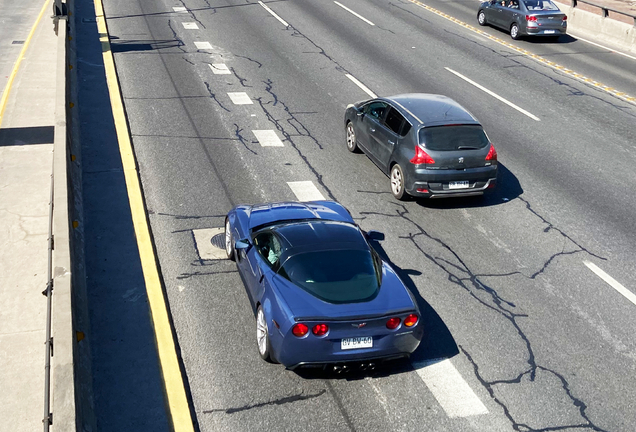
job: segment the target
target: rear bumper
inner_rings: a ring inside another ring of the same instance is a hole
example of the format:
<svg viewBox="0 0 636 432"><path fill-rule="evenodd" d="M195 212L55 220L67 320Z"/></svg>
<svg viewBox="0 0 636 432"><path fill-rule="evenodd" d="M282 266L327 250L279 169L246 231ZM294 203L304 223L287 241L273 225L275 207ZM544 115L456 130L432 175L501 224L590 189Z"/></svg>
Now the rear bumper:
<svg viewBox="0 0 636 432"><path fill-rule="evenodd" d="M437 170L415 169L407 181L405 187L408 194L416 197L437 198L454 197L483 195L488 189L492 189L496 186L497 180L497 165L464 170ZM468 187L459 189L451 189L449 185L450 181L468 181Z"/></svg>
<svg viewBox="0 0 636 432"><path fill-rule="evenodd" d="M526 27L524 34L531 36L558 36L566 34L567 26L538 26L536 27Z"/></svg>
<svg viewBox="0 0 636 432"><path fill-rule="evenodd" d="M337 364L353 362L363 362L373 360L379 361L406 357L416 350L423 336L423 327L420 321L412 330L373 336L374 348L367 348L347 350L340 349L340 339L331 339L327 338L319 340L309 338L301 339L290 336L284 339L280 351L274 355L279 362L289 369L294 369L302 365L320 365Z"/></svg>

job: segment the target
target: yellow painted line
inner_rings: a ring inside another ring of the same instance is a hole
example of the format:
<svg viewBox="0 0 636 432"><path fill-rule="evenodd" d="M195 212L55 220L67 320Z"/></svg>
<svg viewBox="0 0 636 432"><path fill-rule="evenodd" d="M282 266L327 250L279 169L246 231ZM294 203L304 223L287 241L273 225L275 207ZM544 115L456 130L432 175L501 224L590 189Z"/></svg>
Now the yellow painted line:
<svg viewBox="0 0 636 432"><path fill-rule="evenodd" d="M620 91L605 85L597 81L587 78L580 74L566 68L535 54L532 54L525 50L512 44L493 36L488 33L454 18L417 0L409 0L410 2L419 6L426 10L451 21L459 24L471 31L509 48L517 52L533 59L540 63L555 69L568 76L591 85L598 89L628 102L634 103L636 99Z"/></svg>
<svg viewBox="0 0 636 432"><path fill-rule="evenodd" d="M46 0L37 18L26 39L21 51L10 75L7 83L0 99L0 127L1 127L4 114L12 86L20 65L25 56L26 52L35 32L35 31L41 20L47 7L49 6L49 0Z"/></svg>
<svg viewBox="0 0 636 432"><path fill-rule="evenodd" d="M117 77L101 0L95 0L95 10L107 81L128 194L131 211L152 318L169 411L174 432L193 432L194 428L186 394L184 382L181 372L164 294L162 288L152 243L136 165L134 157L120 89Z"/></svg>

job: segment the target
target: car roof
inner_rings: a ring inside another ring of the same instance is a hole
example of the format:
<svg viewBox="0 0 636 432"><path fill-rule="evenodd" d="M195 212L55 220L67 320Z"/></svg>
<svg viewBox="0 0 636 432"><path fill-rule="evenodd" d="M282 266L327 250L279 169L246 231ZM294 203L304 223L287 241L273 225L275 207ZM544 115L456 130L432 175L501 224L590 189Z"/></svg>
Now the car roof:
<svg viewBox="0 0 636 432"><path fill-rule="evenodd" d="M256 230L285 221L302 220L309 220L313 219L339 221L353 223L351 216L347 210L341 205L334 201L314 201L312 202L282 202L261 204L252 206L249 210L249 229Z"/></svg>
<svg viewBox="0 0 636 432"><path fill-rule="evenodd" d="M408 118L409 122L415 126L420 125L425 127L432 126L454 124L480 124L474 116L467 110L452 99L443 95L419 93L410 93L381 98L402 108Z"/></svg>
<svg viewBox="0 0 636 432"><path fill-rule="evenodd" d="M288 249L291 255L309 251L344 249L353 250L367 250L368 252L369 247L358 227L352 224L333 221L315 220L309 220L305 221L298 221L273 227L272 231L276 232L285 242Z"/></svg>

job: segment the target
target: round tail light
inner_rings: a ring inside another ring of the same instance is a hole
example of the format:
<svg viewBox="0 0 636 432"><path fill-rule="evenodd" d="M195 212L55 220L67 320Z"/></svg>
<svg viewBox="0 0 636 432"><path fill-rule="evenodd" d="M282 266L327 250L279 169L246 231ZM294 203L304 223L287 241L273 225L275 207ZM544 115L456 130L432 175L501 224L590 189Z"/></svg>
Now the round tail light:
<svg viewBox="0 0 636 432"><path fill-rule="evenodd" d="M297 337L301 337L305 336L308 332L309 330L306 324L298 323L292 327L292 331L293 335Z"/></svg>
<svg viewBox="0 0 636 432"><path fill-rule="evenodd" d="M323 336L328 333L329 327L325 324L315 324L312 329L312 333L316 336Z"/></svg>
<svg viewBox="0 0 636 432"><path fill-rule="evenodd" d="M400 318L396 317L392 317L394 318L391 318L387 321L386 326L388 329L392 330L396 329L399 325L401 321Z"/></svg>
<svg viewBox="0 0 636 432"><path fill-rule="evenodd" d="M404 321L404 325L407 327L411 327L418 323L419 317L415 314L411 314L407 316Z"/></svg>

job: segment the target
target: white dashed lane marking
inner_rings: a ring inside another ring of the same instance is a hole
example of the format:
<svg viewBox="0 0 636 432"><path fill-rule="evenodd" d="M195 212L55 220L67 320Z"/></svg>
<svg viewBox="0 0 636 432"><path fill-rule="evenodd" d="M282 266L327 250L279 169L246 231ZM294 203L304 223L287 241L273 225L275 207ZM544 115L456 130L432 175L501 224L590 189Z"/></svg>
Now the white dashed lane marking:
<svg viewBox="0 0 636 432"><path fill-rule="evenodd" d="M227 66L228 65L222 64L210 64L209 66L214 74L231 74L231 72Z"/></svg>
<svg viewBox="0 0 636 432"><path fill-rule="evenodd" d="M297 181L295 182L287 182L292 191L296 196L299 201L316 201L325 200L325 199L321 192L317 188L312 181Z"/></svg>
<svg viewBox="0 0 636 432"><path fill-rule="evenodd" d="M355 84L372 98L377 98L377 95L373 92L361 82L353 76L349 74L346 74L346 77L352 81Z"/></svg>
<svg viewBox="0 0 636 432"><path fill-rule="evenodd" d="M188 13L187 8L185 7L173 7L173 11L177 13Z"/></svg>
<svg viewBox="0 0 636 432"><path fill-rule="evenodd" d="M194 22L186 22L182 23L184 28L190 30L195 30L199 29L198 25Z"/></svg>
<svg viewBox="0 0 636 432"><path fill-rule="evenodd" d="M259 4L268 12L273 16L286 27L289 27L289 24L279 16L272 10L266 5L261 1L258 1Z"/></svg>
<svg viewBox="0 0 636 432"><path fill-rule="evenodd" d="M227 92L228 95L234 104L239 105L253 104L253 103L249 96L244 92Z"/></svg>
<svg viewBox="0 0 636 432"><path fill-rule="evenodd" d="M447 67L445 69L462 79L474 86L490 95L511 107L529 117L536 121L540 121L540 119L529 112L523 109L504 98L500 96L492 91L482 86L474 81L455 71Z"/></svg>
<svg viewBox="0 0 636 432"><path fill-rule="evenodd" d="M612 287L623 296L632 303L636 305L636 295L626 288L621 284L597 266L593 263L588 261L583 261L584 264L592 271L604 281Z"/></svg>
<svg viewBox="0 0 636 432"><path fill-rule="evenodd" d="M211 44L208 42L195 41L194 43L198 50L211 50L212 48Z"/></svg>
<svg viewBox="0 0 636 432"><path fill-rule="evenodd" d="M284 145L277 135L274 130L252 130L252 132L263 147L283 147Z"/></svg>
<svg viewBox="0 0 636 432"><path fill-rule="evenodd" d="M488 410L452 364L449 359L440 359L417 363L413 363L414 368L449 417L466 417L478 415L487 414Z"/></svg>
<svg viewBox="0 0 636 432"><path fill-rule="evenodd" d="M375 26L375 24L369 20L365 18L359 14L347 7L337 1L334 1L334 3L344 9L358 18L362 20L372 26Z"/></svg>
<svg viewBox="0 0 636 432"><path fill-rule="evenodd" d="M207 260L224 259L226 258L225 250L213 244L212 239L218 235L224 234L224 227L219 228L197 229L192 230L194 237L196 248L201 259Z"/></svg>

